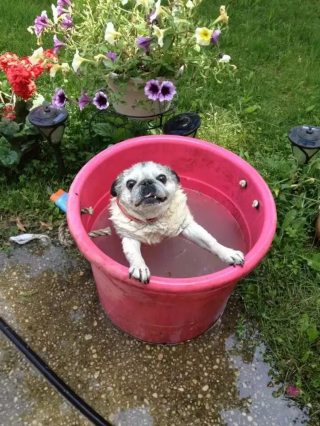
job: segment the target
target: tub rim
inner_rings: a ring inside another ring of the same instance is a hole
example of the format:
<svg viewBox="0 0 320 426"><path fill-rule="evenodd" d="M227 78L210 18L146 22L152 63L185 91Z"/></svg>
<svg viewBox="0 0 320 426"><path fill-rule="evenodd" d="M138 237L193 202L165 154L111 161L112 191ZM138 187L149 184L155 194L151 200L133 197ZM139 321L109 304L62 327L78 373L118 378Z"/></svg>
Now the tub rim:
<svg viewBox="0 0 320 426"><path fill-rule="evenodd" d="M105 273L111 278L117 279L131 286L142 288L150 292L172 293L181 292L197 292L214 290L237 282L251 272L258 264L268 251L272 243L276 230L277 216L275 203L271 192L267 184L258 172L249 163L230 151L212 143L193 138L167 135L149 135L130 139L108 148L98 154L82 167L74 179L69 191L67 203L67 220L70 231L80 251L89 262ZM125 148L134 148L137 144L148 145L151 141L157 143L173 141L177 144L184 146L188 144L210 152L214 151L218 156L223 157L248 174L259 188L261 194L267 220L265 220L259 237L255 244L245 256L245 264L243 268L239 266L234 267L230 266L212 274L189 278L175 278L151 276L150 283L146 286L135 280L128 277L128 267L120 264L102 252L88 237L81 220L79 194L83 186L85 178L94 170L97 165L103 163L106 157L117 154Z"/></svg>

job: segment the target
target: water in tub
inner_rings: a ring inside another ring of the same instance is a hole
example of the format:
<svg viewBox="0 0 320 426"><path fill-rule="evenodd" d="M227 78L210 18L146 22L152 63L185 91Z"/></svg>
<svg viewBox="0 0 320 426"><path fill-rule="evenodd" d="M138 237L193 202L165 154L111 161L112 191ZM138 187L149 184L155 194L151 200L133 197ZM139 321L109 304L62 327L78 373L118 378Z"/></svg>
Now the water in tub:
<svg viewBox="0 0 320 426"><path fill-rule="evenodd" d="M151 246L142 246L142 254L152 274L156 276L179 278L187 278L205 275L213 273L223 269L228 266L217 258L217 257L181 236L168 239L157 245ZM188 205L196 221L215 237L219 243L231 248L245 252L246 251L244 238L238 224L230 212L222 205L213 199L196 191L185 189L188 196ZM109 219L109 213L107 205L95 222L92 229L100 229L111 225L112 231L112 236L108 237L95 238L94 241L101 250L110 257L122 265L129 266L123 253L120 239L116 234Z"/></svg>

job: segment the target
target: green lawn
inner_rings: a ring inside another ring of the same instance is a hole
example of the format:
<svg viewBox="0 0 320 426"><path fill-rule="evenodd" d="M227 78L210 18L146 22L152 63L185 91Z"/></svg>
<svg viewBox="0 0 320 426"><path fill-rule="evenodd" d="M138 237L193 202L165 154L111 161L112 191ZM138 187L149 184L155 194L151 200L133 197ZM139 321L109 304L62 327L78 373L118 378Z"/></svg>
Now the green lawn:
<svg viewBox="0 0 320 426"><path fill-rule="evenodd" d="M302 404L311 404L314 425L320 417L320 286L320 248L314 243L314 223L320 203L320 158L311 165L299 169L291 156L286 134L291 127L301 124L320 125L320 83L319 74L320 52L320 4L311 0L290 0L284 3L277 0L232 0L227 5L230 22L229 33L220 40L224 52L230 54L238 69L232 81L226 78L221 85L201 81L200 76L186 75L179 88L179 109L184 110L198 110L204 119L200 137L229 148L251 163L262 174L275 194L278 212L278 231L272 250L259 268L240 284L237 292L242 295L246 310L245 321L255 318L269 350L268 355L273 362L279 381L296 385L304 391L298 399ZM63 185L66 189L73 175L64 183L54 181L55 166L49 150L44 150L43 159L30 165L19 181L1 179L0 213L21 215L30 222L36 213L45 221L51 216L58 222L60 217L47 201L46 184L55 189ZM23 55L35 48L34 39L26 30L40 11L50 7L51 1L40 0L29 2L18 0L0 0L0 51L10 50ZM64 143L64 153L70 170L74 172L98 149L90 144L83 123L87 117L74 112ZM203 17L215 20L220 4L211 0L203 0L201 7ZM47 79L38 84L43 93L52 93L54 87Z"/></svg>

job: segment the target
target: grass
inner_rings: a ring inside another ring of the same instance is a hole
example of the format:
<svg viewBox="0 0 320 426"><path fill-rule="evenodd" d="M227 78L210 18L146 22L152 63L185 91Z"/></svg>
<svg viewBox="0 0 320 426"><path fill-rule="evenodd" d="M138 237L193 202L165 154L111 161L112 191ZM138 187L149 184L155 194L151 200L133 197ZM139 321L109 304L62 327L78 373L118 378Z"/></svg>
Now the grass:
<svg viewBox="0 0 320 426"><path fill-rule="evenodd" d="M320 126L320 94L318 65L320 60L320 47L317 36L320 30L320 5L312 0L281 2L277 0L231 0L227 5L230 17L230 30L221 42L226 53L230 54L238 69L232 81L225 79L221 85L211 82L204 82L187 74L179 89L179 109L184 110L196 110L201 112L203 120L200 137L229 148L251 163L265 177L275 196L278 213L278 226L276 239L268 256L257 269L238 286L238 293L242 296L246 309L247 319L255 319L268 348L268 356L273 363L278 380L286 384L293 384L303 390L298 400L303 404L311 404L311 419L316 425L320 417L320 285L320 248L314 243L314 223L320 203L320 160L299 169L291 156L286 134L292 126L309 123ZM38 214L42 220L59 221L60 216L47 200L46 186L67 188L74 172L102 147L91 145L83 123L88 117L72 111L71 123L64 142L64 152L71 174L65 182L59 182L55 175L55 168L50 151L45 148L41 161L34 161L17 180L1 180L0 212L6 215L20 215L30 223L30 229L37 229L40 223L32 219ZM35 40L24 29L32 23L36 14L50 6L50 1L27 2L15 0L13 7L11 0L2 0L0 6L1 25L0 50L10 50L22 54L29 54ZM215 19L220 4L211 0L203 0L201 15ZM44 93L52 93L54 84L44 79L40 85Z"/></svg>

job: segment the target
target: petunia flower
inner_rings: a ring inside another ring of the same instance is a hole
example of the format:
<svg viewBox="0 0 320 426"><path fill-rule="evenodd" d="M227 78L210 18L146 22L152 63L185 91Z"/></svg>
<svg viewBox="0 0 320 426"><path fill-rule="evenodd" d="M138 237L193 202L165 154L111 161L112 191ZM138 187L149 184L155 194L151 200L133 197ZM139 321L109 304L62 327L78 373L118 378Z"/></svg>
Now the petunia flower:
<svg viewBox="0 0 320 426"><path fill-rule="evenodd" d="M103 109L107 109L109 105L108 99L106 94L101 91L98 91L95 95L93 99L93 103L97 108L101 110Z"/></svg>
<svg viewBox="0 0 320 426"><path fill-rule="evenodd" d="M64 9L63 7L58 5L56 11L57 9L57 18L61 17L61 16L69 13L69 10L68 9Z"/></svg>
<svg viewBox="0 0 320 426"><path fill-rule="evenodd" d="M47 26L49 22L46 11L42 11L41 15L36 17L34 24L34 27L35 33L38 37Z"/></svg>
<svg viewBox="0 0 320 426"><path fill-rule="evenodd" d="M56 25L58 21L58 9L53 3L51 6L52 11L53 21Z"/></svg>
<svg viewBox="0 0 320 426"><path fill-rule="evenodd" d="M164 34L165 30L160 29L158 26L155 25L153 26L154 30L154 35L156 35L158 39L158 43L160 47L163 47L163 42Z"/></svg>
<svg viewBox="0 0 320 426"><path fill-rule="evenodd" d="M211 43L213 43L218 46L219 45L218 40L219 35L220 37L221 31L222 30L216 30L212 32L211 37Z"/></svg>
<svg viewBox="0 0 320 426"><path fill-rule="evenodd" d="M70 15L66 15L62 21L61 22L61 27L66 30L74 26L73 21Z"/></svg>
<svg viewBox="0 0 320 426"><path fill-rule="evenodd" d="M147 21L148 25L149 25L153 24L158 25L160 17L161 16L155 16L155 10L154 10L149 14L147 16ZM152 16L152 21L151 19Z"/></svg>
<svg viewBox="0 0 320 426"><path fill-rule="evenodd" d="M301 392L301 390L292 385L288 385L286 388L286 393L291 396L296 397L294 396L299 396Z"/></svg>
<svg viewBox="0 0 320 426"><path fill-rule="evenodd" d="M146 7L147 8L151 7L154 3L154 0L137 0L136 3L137 7L138 5L142 5Z"/></svg>
<svg viewBox="0 0 320 426"><path fill-rule="evenodd" d="M149 98L148 99L155 101L159 99L160 89L160 85L158 81L156 80L149 80L146 84L144 90L145 95Z"/></svg>
<svg viewBox="0 0 320 426"><path fill-rule="evenodd" d="M64 47L67 45L59 40L58 39L56 35L53 36L54 44L53 53L56 54L59 48Z"/></svg>
<svg viewBox="0 0 320 426"><path fill-rule="evenodd" d="M86 61L86 60L87 59L80 57L78 49L77 49L72 62L72 67L75 72L77 72L80 68L82 63Z"/></svg>
<svg viewBox="0 0 320 426"><path fill-rule="evenodd" d="M163 81L161 84L160 88L159 99L160 102L167 101L171 101L176 93L176 89L174 85L171 81Z"/></svg>
<svg viewBox="0 0 320 426"><path fill-rule="evenodd" d="M44 56L44 51L42 47L41 47L37 49L33 52L33 53L29 58L30 63L33 65L39 64L37 63L42 60Z"/></svg>
<svg viewBox="0 0 320 426"><path fill-rule="evenodd" d="M163 12L161 6L161 0L158 0L156 4L156 7L154 11L148 16L150 16L149 20L151 24L153 22L157 20L158 20L159 17L162 12Z"/></svg>
<svg viewBox="0 0 320 426"><path fill-rule="evenodd" d="M107 26L105 32L105 39L109 44L114 45L115 43L115 39L116 37L121 35L119 32L115 31L115 29L113 23L109 22L108 21Z"/></svg>
<svg viewBox="0 0 320 426"><path fill-rule="evenodd" d="M225 7L226 6L221 6L220 9L220 16L215 20L213 24L215 24L219 22L223 22L224 24L228 24L229 20L229 18L226 12Z"/></svg>
<svg viewBox="0 0 320 426"><path fill-rule="evenodd" d="M56 88L54 96L53 95L52 100L51 102L54 107L58 108L62 108L66 103L69 100L66 95L63 89Z"/></svg>
<svg viewBox="0 0 320 426"><path fill-rule="evenodd" d="M128 2L128 0L123 0L121 1L122 5L126 5Z"/></svg>
<svg viewBox="0 0 320 426"><path fill-rule="evenodd" d="M150 52L150 45L153 39L152 37L138 37L136 41L138 47L148 52Z"/></svg>
<svg viewBox="0 0 320 426"><path fill-rule="evenodd" d="M192 0L188 0L186 4L186 7L190 9L194 8L195 6Z"/></svg>
<svg viewBox="0 0 320 426"><path fill-rule="evenodd" d="M196 40L197 44L205 46L210 44L211 36L213 31L204 27L202 28L197 28L195 33L196 37Z"/></svg>
<svg viewBox="0 0 320 426"><path fill-rule="evenodd" d="M231 59L232 58L228 55L224 54L223 56L222 54L218 62L225 63L229 63Z"/></svg>
<svg viewBox="0 0 320 426"><path fill-rule="evenodd" d="M34 100L33 99L32 105L30 109L31 110L32 110L37 107L43 105L43 104L45 100L45 98L40 94L38 94Z"/></svg>
<svg viewBox="0 0 320 426"><path fill-rule="evenodd" d="M87 105L93 102L93 98L92 97L88 97L85 93L84 89L81 89L81 96L79 100L79 109L81 110Z"/></svg>
<svg viewBox="0 0 320 426"><path fill-rule="evenodd" d="M117 57L117 53L114 53L110 51L108 52L107 52L105 56L113 62L115 62L115 61Z"/></svg>

